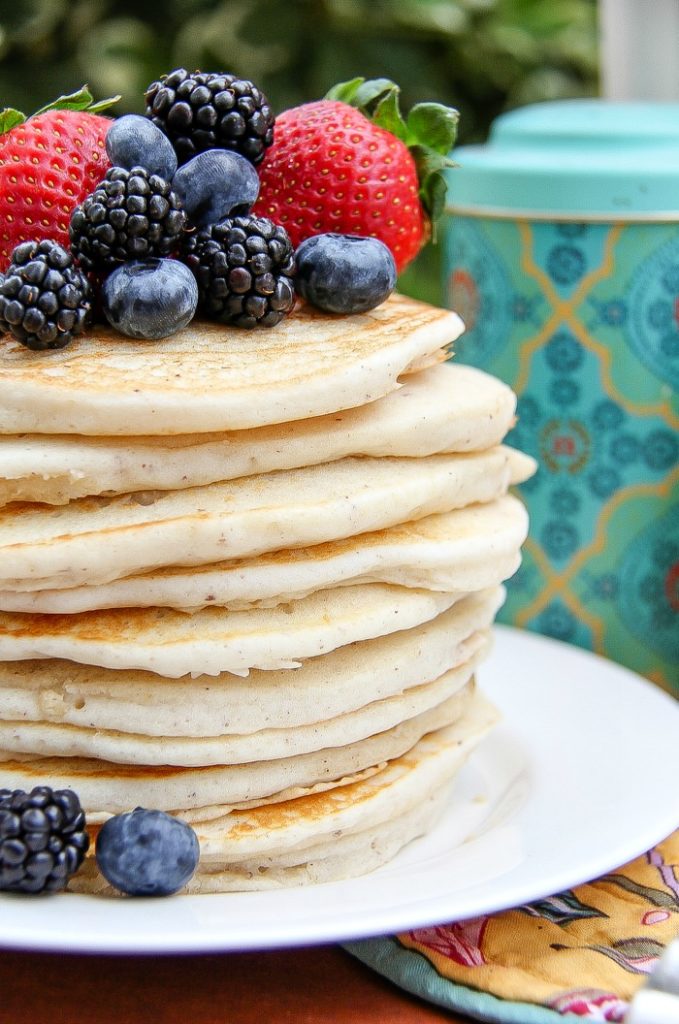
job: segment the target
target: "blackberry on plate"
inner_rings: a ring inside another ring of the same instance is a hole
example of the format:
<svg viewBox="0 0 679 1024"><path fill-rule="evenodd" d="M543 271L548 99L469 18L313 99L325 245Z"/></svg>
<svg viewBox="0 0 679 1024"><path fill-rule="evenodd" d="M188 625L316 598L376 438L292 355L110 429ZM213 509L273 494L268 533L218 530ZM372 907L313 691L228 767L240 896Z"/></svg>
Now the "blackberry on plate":
<svg viewBox="0 0 679 1024"><path fill-rule="evenodd" d="M0 282L0 333L7 332L31 350L60 349L84 330L91 319L93 296L91 287L85 275L76 267L72 254L52 240L21 242L13 251L10 264Z"/></svg>
<svg viewBox="0 0 679 1024"><path fill-rule="evenodd" d="M255 164L261 160L266 149L273 141L274 114L266 96L250 81L229 73L199 72L190 73L185 69L179 68L151 84L146 91L146 114L172 141L180 164L206 149L221 148L234 150Z"/></svg>
<svg viewBox="0 0 679 1024"><path fill-rule="evenodd" d="M295 268L293 248L285 229L264 217L241 216L225 219L185 237L185 259L196 279L199 291L199 306L208 317L241 327L274 326L293 308L295 296L293 278Z"/></svg>
<svg viewBox="0 0 679 1024"><path fill-rule="evenodd" d="M37 786L29 793L19 790L0 789L0 891L34 894L59 891L65 887L70 877L79 869L89 845L89 838L85 828L85 816L78 797L72 790L53 790L47 786Z"/></svg>
<svg viewBox="0 0 679 1024"><path fill-rule="evenodd" d="M170 256L177 251L187 220L181 201L167 180L140 167L126 168L112 166L98 187L72 213L70 224L71 251L86 271L107 271L129 260Z"/></svg>

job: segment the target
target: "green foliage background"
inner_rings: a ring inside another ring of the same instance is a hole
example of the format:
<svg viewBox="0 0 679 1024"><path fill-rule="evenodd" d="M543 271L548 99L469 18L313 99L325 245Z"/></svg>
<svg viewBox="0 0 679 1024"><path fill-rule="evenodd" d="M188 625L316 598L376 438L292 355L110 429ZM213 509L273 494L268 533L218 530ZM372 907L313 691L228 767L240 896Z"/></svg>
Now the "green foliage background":
<svg viewBox="0 0 679 1024"><path fill-rule="evenodd" d="M0 106L13 106L28 113L87 82L96 98L121 93L115 112L143 111L143 90L153 79L177 66L235 72L258 82L277 111L322 96L333 83L358 76L391 78L401 84L403 109L423 100L436 100L460 109L460 143L483 140L493 119L506 109L541 100L597 94L596 0L0 0ZM440 300L436 252L430 245L400 281L401 289L435 302Z"/></svg>

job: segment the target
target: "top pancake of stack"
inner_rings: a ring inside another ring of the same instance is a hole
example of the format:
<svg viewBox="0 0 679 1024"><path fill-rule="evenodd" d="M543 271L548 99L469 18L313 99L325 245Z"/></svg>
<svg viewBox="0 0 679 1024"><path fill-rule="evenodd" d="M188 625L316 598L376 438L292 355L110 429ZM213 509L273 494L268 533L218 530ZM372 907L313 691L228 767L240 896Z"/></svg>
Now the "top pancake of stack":
<svg viewBox="0 0 679 1024"><path fill-rule="evenodd" d="M464 329L458 315L394 294L387 302L366 314L332 317L304 305L274 330L249 332L200 321L159 343L128 340L106 327L78 338L70 347L46 355L31 353L7 337L0 348L0 433L69 434L115 436L173 435L244 429L299 420L364 405L394 390L401 373L423 368L444 358L444 350Z"/></svg>

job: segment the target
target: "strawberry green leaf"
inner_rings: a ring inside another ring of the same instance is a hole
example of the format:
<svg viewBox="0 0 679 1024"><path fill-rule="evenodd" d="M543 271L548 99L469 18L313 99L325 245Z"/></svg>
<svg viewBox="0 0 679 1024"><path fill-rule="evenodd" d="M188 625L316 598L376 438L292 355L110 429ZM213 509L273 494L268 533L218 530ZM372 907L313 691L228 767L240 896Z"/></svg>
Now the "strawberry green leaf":
<svg viewBox="0 0 679 1024"><path fill-rule="evenodd" d="M419 197L430 218L432 229L432 240L436 241L436 222L443 212L445 205L447 186L446 180L441 172L434 172L428 176L420 186Z"/></svg>
<svg viewBox="0 0 679 1024"><path fill-rule="evenodd" d="M33 116L55 110L86 111L90 113L98 113L107 109L119 100L120 96L111 97L107 99L95 102L87 86L85 85L73 93L60 96L55 100L39 109ZM27 120L26 115L16 110L6 107L0 114L0 135L8 132L13 128Z"/></svg>
<svg viewBox="0 0 679 1024"><path fill-rule="evenodd" d="M456 138L459 115L458 111L437 103L421 103L414 106L409 113L407 119L407 127L410 144L422 144L443 155L447 155L453 147Z"/></svg>
<svg viewBox="0 0 679 1024"><path fill-rule="evenodd" d="M71 94L63 95L36 111L36 115L45 113L54 110L63 110L84 111L96 113L108 108L119 100L120 96L111 97L93 104L93 97L85 84L81 89Z"/></svg>
<svg viewBox="0 0 679 1024"><path fill-rule="evenodd" d="M425 146L417 145L410 148L412 156L415 160L418 171L418 176L421 182L431 174L445 170L447 168L456 166L456 164L448 157L434 151Z"/></svg>
<svg viewBox="0 0 679 1024"><path fill-rule="evenodd" d="M324 98L328 100L343 102L353 106L353 101L360 86L365 82L364 78L358 77L351 80L337 84L330 89L326 94Z"/></svg>
<svg viewBox="0 0 679 1024"><path fill-rule="evenodd" d="M399 106L400 88L390 79L379 79L367 80L360 77L333 87L326 95L326 99L339 100L357 108L374 123L395 135L403 141L406 141L407 131Z"/></svg>
<svg viewBox="0 0 679 1024"><path fill-rule="evenodd" d="M24 122L26 118L24 114L12 108L4 108L0 113L0 135L10 131L14 127Z"/></svg>
<svg viewBox="0 0 679 1024"><path fill-rule="evenodd" d="M110 97L92 104L87 108L87 112L95 114L98 114L105 110L109 109L113 105L121 99L121 95L117 94L116 96Z"/></svg>
<svg viewBox="0 0 679 1024"><path fill-rule="evenodd" d="M372 115L372 122L386 130L405 142L407 137L406 125L400 111L398 99L398 90L394 89L385 94L376 106Z"/></svg>
<svg viewBox="0 0 679 1024"><path fill-rule="evenodd" d="M389 92L393 90L399 91L394 83L387 79L379 79L369 80L359 77L348 81L337 84L326 93L325 99L343 102L355 107L369 116L377 103Z"/></svg>
<svg viewBox="0 0 679 1024"><path fill-rule="evenodd" d="M352 105L356 106L364 113L369 117L385 97L391 93L395 93L397 99L400 91L398 86L389 79L375 79L373 80L365 80L357 90Z"/></svg>
<svg viewBox="0 0 679 1024"><path fill-rule="evenodd" d="M411 148L411 152L416 164L420 186L419 191L420 200L432 223L432 227L444 211L447 184L443 171L447 168L456 166L454 162L449 158L426 146L418 145Z"/></svg>

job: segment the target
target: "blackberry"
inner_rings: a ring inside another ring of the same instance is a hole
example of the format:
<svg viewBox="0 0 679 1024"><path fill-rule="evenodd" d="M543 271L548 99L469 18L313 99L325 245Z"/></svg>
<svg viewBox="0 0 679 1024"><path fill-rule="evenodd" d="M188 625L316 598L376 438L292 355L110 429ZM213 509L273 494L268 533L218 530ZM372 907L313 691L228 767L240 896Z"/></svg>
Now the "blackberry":
<svg viewBox="0 0 679 1024"><path fill-rule="evenodd" d="M61 349L85 329L92 316L93 293L87 278L75 265L72 255L57 243L51 240L21 242L13 251L10 264L0 282L0 333L7 331L30 350Z"/></svg>
<svg viewBox="0 0 679 1024"><path fill-rule="evenodd" d="M67 789L54 791L48 786L37 786L29 793L19 790L0 789L0 890L12 892L31 893L53 892L63 889L72 875L79 869L89 845L89 837L85 829L85 816L76 793Z"/></svg>
<svg viewBox="0 0 679 1024"><path fill-rule="evenodd" d="M180 165L201 151L216 148L234 150L255 164L261 161L266 149L273 141L274 114L267 98L252 82L227 73L191 73L180 67L151 84L146 91L146 115L172 140Z"/></svg>
<svg viewBox="0 0 679 1024"><path fill-rule="evenodd" d="M188 220L178 196L165 179L140 167L129 169L114 166L109 169L101 183L73 212L70 223L71 251L86 271L108 271L129 260L170 256L178 249L181 236Z"/></svg>
<svg viewBox="0 0 679 1024"><path fill-rule="evenodd" d="M208 317L246 328L277 325L293 307L295 295L293 277L295 271L294 250L285 229L262 217L240 216L226 219L185 237L185 259L198 283L200 307Z"/></svg>

